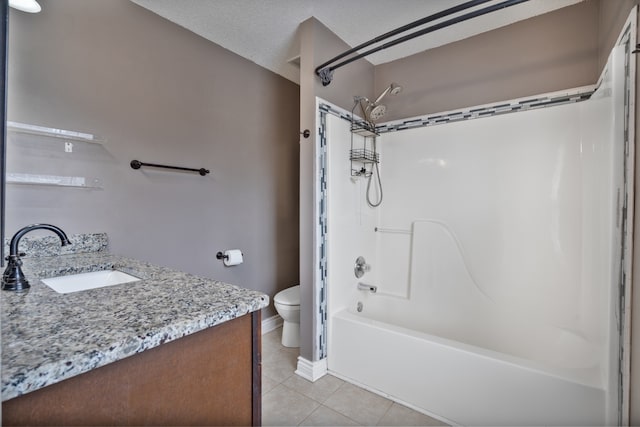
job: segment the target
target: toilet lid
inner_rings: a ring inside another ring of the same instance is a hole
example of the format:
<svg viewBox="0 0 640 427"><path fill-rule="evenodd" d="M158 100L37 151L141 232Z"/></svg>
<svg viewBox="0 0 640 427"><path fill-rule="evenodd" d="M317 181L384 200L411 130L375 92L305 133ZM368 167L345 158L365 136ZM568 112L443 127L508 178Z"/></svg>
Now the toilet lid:
<svg viewBox="0 0 640 427"><path fill-rule="evenodd" d="M279 292L274 296L274 301L279 304L286 305L300 305L300 285L294 286Z"/></svg>

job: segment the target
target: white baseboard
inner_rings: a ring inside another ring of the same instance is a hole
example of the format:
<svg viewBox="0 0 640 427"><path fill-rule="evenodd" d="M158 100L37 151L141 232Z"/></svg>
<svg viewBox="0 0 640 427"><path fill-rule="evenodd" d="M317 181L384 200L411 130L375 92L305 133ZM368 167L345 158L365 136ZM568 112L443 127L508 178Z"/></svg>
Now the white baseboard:
<svg viewBox="0 0 640 427"><path fill-rule="evenodd" d="M261 331L263 335L276 329L283 325L283 319L277 314L261 321Z"/></svg>
<svg viewBox="0 0 640 427"><path fill-rule="evenodd" d="M295 373L303 378L308 380L314 382L320 378L328 373L327 359L325 358L318 361L313 362L299 356Z"/></svg>

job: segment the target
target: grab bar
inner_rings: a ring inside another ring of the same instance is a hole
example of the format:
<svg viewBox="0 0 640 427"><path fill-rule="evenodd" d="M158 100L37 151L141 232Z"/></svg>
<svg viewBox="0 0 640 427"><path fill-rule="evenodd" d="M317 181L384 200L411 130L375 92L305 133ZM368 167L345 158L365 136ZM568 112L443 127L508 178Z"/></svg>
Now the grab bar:
<svg viewBox="0 0 640 427"><path fill-rule="evenodd" d="M139 160L133 160L129 163L132 169L140 169L140 167L145 166L170 169L186 171L190 171L197 172L202 176L206 175L211 172L204 168L197 169L193 168L189 168L176 166L172 166L156 164L140 162Z"/></svg>
<svg viewBox="0 0 640 427"><path fill-rule="evenodd" d="M394 233L397 234L406 234L411 235L413 231L409 230L399 229L395 229L383 228L375 227L374 230L376 232Z"/></svg>
<svg viewBox="0 0 640 427"><path fill-rule="evenodd" d="M371 285L366 284L361 282L358 282L358 286L357 284L359 290L363 290L368 291L372 293L376 293L377 291L377 286Z"/></svg>

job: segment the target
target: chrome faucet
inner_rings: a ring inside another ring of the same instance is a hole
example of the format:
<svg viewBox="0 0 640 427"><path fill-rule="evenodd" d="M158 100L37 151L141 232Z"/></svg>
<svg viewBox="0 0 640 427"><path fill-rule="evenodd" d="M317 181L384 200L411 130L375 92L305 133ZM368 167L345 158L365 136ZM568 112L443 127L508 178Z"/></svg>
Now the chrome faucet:
<svg viewBox="0 0 640 427"><path fill-rule="evenodd" d="M23 253L18 253L18 247L20 239L26 234L34 230L41 229L50 230L57 234L61 241L61 246L68 246L70 243L65 233L59 228L55 226L47 224L34 224L22 228L13 236L10 242L10 253L6 260L8 260L8 264L3 274L2 281L2 290L21 291L30 288L30 285L21 269L22 261L19 257L26 255Z"/></svg>

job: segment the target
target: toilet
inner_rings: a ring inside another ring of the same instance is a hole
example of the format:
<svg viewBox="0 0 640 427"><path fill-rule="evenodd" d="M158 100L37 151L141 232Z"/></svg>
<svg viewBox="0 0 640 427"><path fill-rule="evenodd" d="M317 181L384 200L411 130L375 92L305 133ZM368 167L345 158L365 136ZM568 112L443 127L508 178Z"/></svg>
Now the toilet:
<svg viewBox="0 0 640 427"><path fill-rule="evenodd" d="M274 297L274 305L278 313L284 320L282 335L282 345L286 347L299 347L300 315L300 286L296 285L279 292Z"/></svg>

